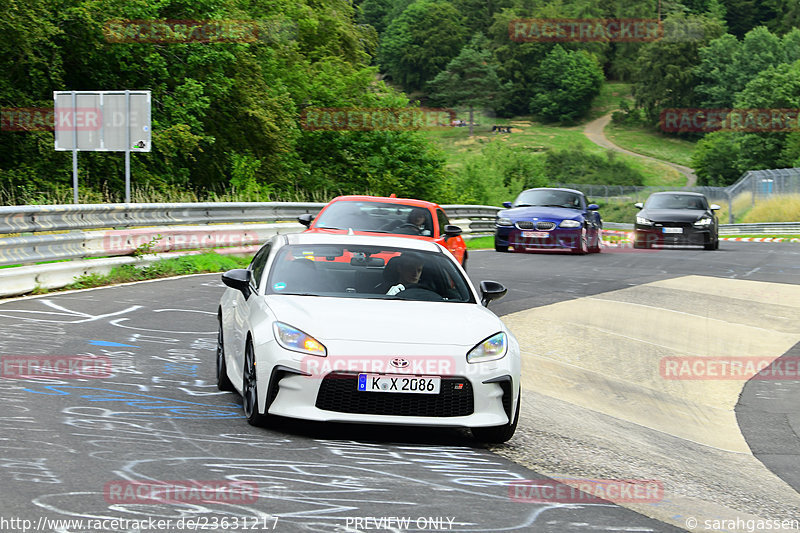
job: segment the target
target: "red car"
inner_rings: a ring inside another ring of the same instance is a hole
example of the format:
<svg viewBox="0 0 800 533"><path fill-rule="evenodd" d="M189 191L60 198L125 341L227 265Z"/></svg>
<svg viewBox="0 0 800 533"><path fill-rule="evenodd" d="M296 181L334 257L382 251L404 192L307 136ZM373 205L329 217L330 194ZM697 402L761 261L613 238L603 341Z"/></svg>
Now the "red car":
<svg viewBox="0 0 800 533"><path fill-rule="evenodd" d="M307 227L307 232L326 233L345 233L352 229L354 234L379 234L396 235L436 242L447 248L456 259L465 267L467 258L466 245L461 235L462 231L458 226L451 225L443 209L437 204L421 200L390 197L358 196L341 196L330 201L317 216L305 214L298 217L299 222Z"/></svg>

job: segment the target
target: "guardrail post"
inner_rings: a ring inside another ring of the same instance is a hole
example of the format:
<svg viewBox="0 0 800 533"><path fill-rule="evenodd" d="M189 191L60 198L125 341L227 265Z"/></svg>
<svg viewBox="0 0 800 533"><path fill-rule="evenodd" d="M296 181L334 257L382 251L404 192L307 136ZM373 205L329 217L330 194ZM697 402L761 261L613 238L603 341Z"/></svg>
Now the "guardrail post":
<svg viewBox="0 0 800 533"><path fill-rule="evenodd" d="M732 192L728 191L726 193L729 206L729 224L733 224L734 222L733 198Z"/></svg>

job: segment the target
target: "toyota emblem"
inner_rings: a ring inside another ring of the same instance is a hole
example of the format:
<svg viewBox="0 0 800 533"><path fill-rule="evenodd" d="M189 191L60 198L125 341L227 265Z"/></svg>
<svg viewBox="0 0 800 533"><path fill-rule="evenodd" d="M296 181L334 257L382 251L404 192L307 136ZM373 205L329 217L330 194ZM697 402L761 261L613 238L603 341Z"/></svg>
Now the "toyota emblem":
<svg viewBox="0 0 800 533"><path fill-rule="evenodd" d="M397 368L405 368L409 366L409 361L405 359L401 358L393 358L390 362L391 365Z"/></svg>

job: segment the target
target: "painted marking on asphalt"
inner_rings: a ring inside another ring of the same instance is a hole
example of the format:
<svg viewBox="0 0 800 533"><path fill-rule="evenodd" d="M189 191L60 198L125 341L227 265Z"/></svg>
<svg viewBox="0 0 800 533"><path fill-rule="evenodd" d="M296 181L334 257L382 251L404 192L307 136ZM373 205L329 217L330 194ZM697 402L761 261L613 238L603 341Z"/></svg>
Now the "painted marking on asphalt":
<svg viewBox="0 0 800 533"><path fill-rule="evenodd" d="M745 381L725 380L680 381L664 379L660 374L659 361L665 357L698 356L758 356L772 361L800 341L800 328L795 327L800 317L800 286L744 280L687 276L558 303L507 315L503 318L520 341L522 349L523 387L590 409L695 442L735 452L751 453L740 431L733 411ZM781 306L786 320L772 324L761 315L767 305ZM714 296L714 304L701 304L704 296Z"/></svg>
<svg viewBox="0 0 800 533"><path fill-rule="evenodd" d="M96 346L109 347L139 347L137 346L108 341L92 340L88 340L88 344Z"/></svg>

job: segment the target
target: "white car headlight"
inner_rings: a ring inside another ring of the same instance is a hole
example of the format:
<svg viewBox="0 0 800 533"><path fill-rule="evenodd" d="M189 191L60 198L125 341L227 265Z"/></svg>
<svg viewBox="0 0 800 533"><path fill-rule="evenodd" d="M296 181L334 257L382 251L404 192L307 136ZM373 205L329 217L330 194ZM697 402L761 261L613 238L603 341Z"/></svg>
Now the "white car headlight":
<svg viewBox="0 0 800 533"><path fill-rule="evenodd" d="M504 357L508 348L508 341L505 333L500 332L482 341L468 352L466 357L468 363L475 363L495 360Z"/></svg>
<svg viewBox="0 0 800 533"><path fill-rule="evenodd" d="M498 217L495 223L499 226L512 226L513 222L508 218Z"/></svg>
<svg viewBox="0 0 800 533"><path fill-rule="evenodd" d="M703 217L695 222L693 226L703 227L708 226L712 224L712 219L708 217Z"/></svg>
<svg viewBox="0 0 800 533"><path fill-rule="evenodd" d="M650 226L654 225L652 221L648 219L643 217L637 216L636 219L636 223L640 225Z"/></svg>
<svg viewBox="0 0 800 533"><path fill-rule="evenodd" d="M281 346L288 350L324 357L327 355L326 348L317 340L303 332L289 325L276 321L273 325L273 329L276 340Z"/></svg>
<svg viewBox="0 0 800 533"><path fill-rule="evenodd" d="M579 227L583 224L579 221L575 220L563 220L559 225L559 227L566 228L574 228Z"/></svg>

